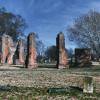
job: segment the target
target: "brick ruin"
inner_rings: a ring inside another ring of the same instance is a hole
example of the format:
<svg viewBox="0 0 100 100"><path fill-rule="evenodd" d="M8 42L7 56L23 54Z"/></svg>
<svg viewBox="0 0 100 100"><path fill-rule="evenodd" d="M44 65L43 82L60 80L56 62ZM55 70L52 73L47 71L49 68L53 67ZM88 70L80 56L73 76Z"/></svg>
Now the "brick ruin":
<svg viewBox="0 0 100 100"><path fill-rule="evenodd" d="M2 64L6 64L11 65L9 64L23 65L25 64L27 68L31 68L29 69L36 68L37 66L37 60L36 62L37 55L35 41L35 33L30 33L27 40L27 54L26 59L25 61L24 48L22 40L18 40L17 44L15 47L12 39L9 35L4 34L2 37L2 49L1 62Z"/></svg>
<svg viewBox="0 0 100 100"><path fill-rule="evenodd" d="M37 67L37 60L36 62L37 57L36 46L35 37L35 33L31 33L28 35L27 42L27 54L25 64L27 68L32 69Z"/></svg>
<svg viewBox="0 0 100 100"><path fill-rule="evenodd" d="M3 64L7 63L5 64L13 64L13 57L14 53L15 49L14 51L13 41L11 37L5 34L2 36L2 59L1 63Z"/></svg>
<svg viewBox="0 0 100 100"><path fill-rule="evenodd" d="M62 69L63 68L69 68L68 61L67 52L65 48L65 41L64 34L63 33L59 33L57 36L56 40L57 52L57 57L58 55L57 59L58 57L57 62L57 68L61 69L60 68Z"/></svg>
<svg viewBox="0 0 100 100"><path fill-rule="evenodd" d="M24 47L22 40L18 40L17 45L18 46L14 46L14 45L13 41L11 37L5 34L2 37L2 54L0 55L1 59L1 63L4 64L9 64L24 65L28 68L30 69L38 67L37 66L37 62L36 58L37 60L36 44L35 37L35 33L30 33L27 38L27 51L25 54ZM57 36L56 40L57 54L57 68L61 69L64 68L69 68L68 60L67 51L65 47L65 40L64 35L63 33L59 33ZM76 49L75 50L75 63L77 66L81 66L90 65L91 57L90 49L86 48L78 48Z"/></svg>
<svg viewBox="0 0 100 100"><path fill-rule="evenodd" d="M75 61L76 65L82 67L83 66L87 66L91 64L90 60L91 62L91 50L87 48L76 48L75 51Z"/></svg>
<svg viewBox="0 0 100 100"><path fill-rule="evenodd" d="M14 57L13 61L14 59L14 64L19 65L24 65L25 61L24 60L24 50L23 41L22 40L18 40L17 43L16 49L15 52Z"/></svg>

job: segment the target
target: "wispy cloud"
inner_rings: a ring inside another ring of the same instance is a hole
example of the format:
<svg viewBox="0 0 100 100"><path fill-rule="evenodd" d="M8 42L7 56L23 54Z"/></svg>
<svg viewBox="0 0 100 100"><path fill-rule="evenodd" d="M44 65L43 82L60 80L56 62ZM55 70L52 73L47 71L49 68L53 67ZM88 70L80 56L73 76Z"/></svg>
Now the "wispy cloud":
<svg viewBox="0 0 100 100"><path fill-rule="evenodd" d="M82 14L87 13L90 9L94 9L95 10L100 11L100 1L98 0L0 0L0 5L1 7L5 7L7 10L17 14L20 14L24 19L25 17L26 22L27 22L29 27L26 29L25 34L27 34L32 31L33 31L39 34L41 40L42 39L46 45L50 45L55 44L55 42L56 34L61 31L65 32L65 35L67 32L66 30L68 25L72 25L75 18L76 18ZM72 45L72 44L68 39L66 35L66 43L67 47L71 47Z"/></svg>
<svg viewBox="0 0 100 100"><path fill-rule="evenodd" d="M95 1L91 2L89 6L91 10L92 9L100 12L100 1Z"/></svg>

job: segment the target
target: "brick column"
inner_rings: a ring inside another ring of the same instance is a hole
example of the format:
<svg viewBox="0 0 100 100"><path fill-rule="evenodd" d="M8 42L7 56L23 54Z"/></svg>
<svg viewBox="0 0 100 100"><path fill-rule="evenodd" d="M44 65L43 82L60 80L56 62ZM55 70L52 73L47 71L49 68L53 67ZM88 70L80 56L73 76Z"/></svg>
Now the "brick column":
<svg viewBox="0 0 100 100"><path fill-rule="evenodd" d="M65 41L64 34L63 33L59 33L57 36L56 40L57 52L58 59L57 60L57 68L61 69L64 68L69 68L68 61L67 52L65 48Z"/></svg>
<svg viewBox="0 0 100 100"><path fill-rule="evenodd" d="M19 65L23 65L25 63L24 58L24 48L22 40L18 40L16 49L14 57L14 63Z"/></svg>
<svg viewBox="0 0 100 100"><path fill-rule="evenodd" d="M30 33L27 40L27 50L26 63L26 67L30 69L36 68L37 67L37 63L36 59L37 57L36 46L35 37L35 33Z"/></svg>
<svg viewBox="0 0 100 100"><path fill-rule="evenodd" d="M6 64L12 64L13 62L13 53L12 49L13 45L13 41L11 37L8 35L4 34L2 37L2 64L8 63Z"/></svg>

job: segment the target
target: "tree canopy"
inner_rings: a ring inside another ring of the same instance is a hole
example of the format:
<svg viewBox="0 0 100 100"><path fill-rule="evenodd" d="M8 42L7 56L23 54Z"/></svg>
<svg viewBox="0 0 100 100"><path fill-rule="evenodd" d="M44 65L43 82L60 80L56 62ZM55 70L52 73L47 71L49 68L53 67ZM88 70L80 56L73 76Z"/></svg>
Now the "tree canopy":
<svg viewBox="0 0 100 100"><path fill-rule="evenodd" d="M53 46L48 47L45 52L46 57L52 61L56 61L57 59L57 49L55 45L51 45Z"/></svg>
<svg viewBox="0 0 100 100"><path fill-rule="evenodd" d="M100 47L100 13L95 11L89 11L88 13L81 16L75 19L75 20L74 24L70 27L68 28L68 32L69 34L68 35L70 40L75 41L79 47L90 48L92 49L95 54L100 54L100 49L99 51Z"/></svg>
<svg viewBox="0 0 100 100"><path fill-rule="evenodd" d="M25 21L20 15L16 15L10 12L7 12L4 8L0 8L0 36L2 36L4 34L10 35L13 39L14 40L15 40L20 36L25 34L23 32L26 27L27 26Z"/></svg>

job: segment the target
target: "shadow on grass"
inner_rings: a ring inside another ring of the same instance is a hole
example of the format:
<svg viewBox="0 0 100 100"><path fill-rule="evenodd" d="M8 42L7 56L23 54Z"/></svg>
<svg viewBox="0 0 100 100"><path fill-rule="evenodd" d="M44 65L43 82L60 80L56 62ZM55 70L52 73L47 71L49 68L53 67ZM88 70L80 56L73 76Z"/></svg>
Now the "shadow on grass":
<svg viewBox="0 0 100 100"><path fill-rule="evenodd" d="M81 99L85 97L84 96L88 98L90 98L90 96L98 98L96 97L100 97L99 93L89 94L83 94L82 90L83 91L81 88L71 86L63 88L42 88L26 87L20 87L12 86L6 85L8 86L0 86L0 98L1 98L0 100L5 100L5 99L2 98L6 97L4 98L10 97L8 98L12 98L14 99L9 99L10 100L16 100L15 97L16 95L17 99L18 100L35 100L31 98L33 98L36 96L37 96L37 97L41 95L42 96L49 96L49 97L51 96L56 97L57 95L64 96L72 97L74 96L78 98L82 98L77 100L99 100L97 99ZM22 96L24 99L20 99ZM26 98L30 98L31 99L25 99ZM7 98L6 100L7 100L8 100ZM46 100L48 100L47 98Z"/></svg>
<svg viewBox="0 0 100 100"><path fill-rule="evenodd" d="M39 63L38 68L57 68L56 65L57 64L40 64Z"/></svg>
<svg viewBox="0 0 100 100"><path fill-rule="evenodd" d="M49 88L47 92L51 95L59 95L57 94L61 95L65 95L68 94L72 95L76 95L80 93L81 95L83 93L83 89L78 87L72 86L68 86L70 87L60 88Z"/></svg>
<svg viewBox="0 0 100 100"><path fill-rule="evenodd" d="M44 96L47 92L47 88L41 88L27 87L20 87L7 85L3 85L5 86L0 86L0 94L2 92L6 92L4 93L8 92L15 93L13 92L24 93L28 93L28 92L36 94L44 94Z"/></svg>

